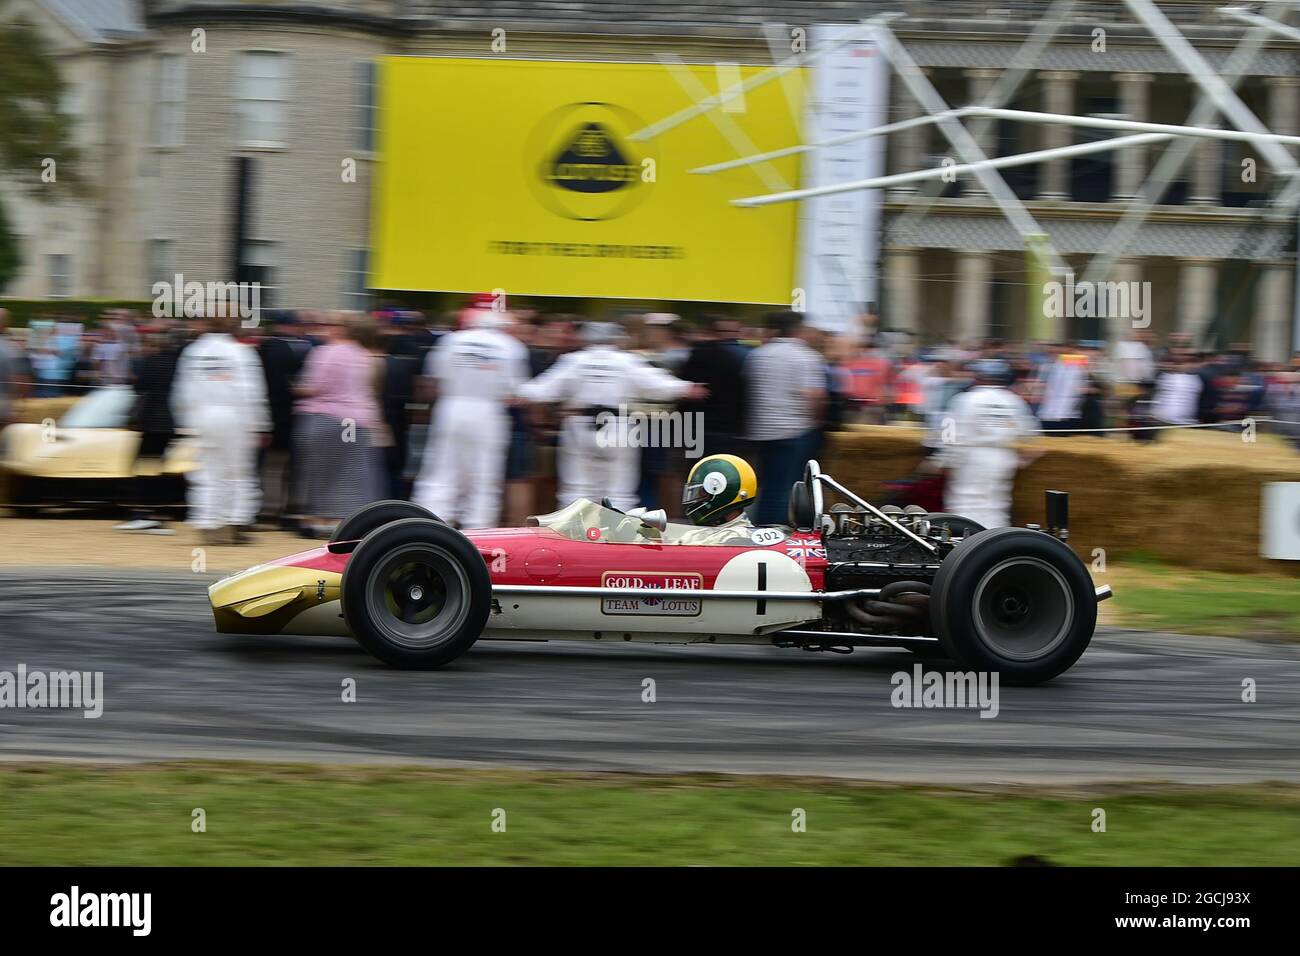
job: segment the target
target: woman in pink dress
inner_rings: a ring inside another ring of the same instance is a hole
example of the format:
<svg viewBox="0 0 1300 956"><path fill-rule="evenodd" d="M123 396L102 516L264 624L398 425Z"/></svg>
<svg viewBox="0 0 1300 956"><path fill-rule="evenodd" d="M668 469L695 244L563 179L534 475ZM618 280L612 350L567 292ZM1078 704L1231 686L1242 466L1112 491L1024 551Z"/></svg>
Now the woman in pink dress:
<svg viewBox="0 0 1300 956"><path fill-rule="evenodd" d="M363 316L345 316L335 313L322 320L327 340L308 354L297 385L295 450L300 464L300 499L303 503L302 533L309 537L327 536L337 522L365 504L381 497L381 466L382 422L378 401L383 365L364 343L375 338L374 320Z"/></svg>

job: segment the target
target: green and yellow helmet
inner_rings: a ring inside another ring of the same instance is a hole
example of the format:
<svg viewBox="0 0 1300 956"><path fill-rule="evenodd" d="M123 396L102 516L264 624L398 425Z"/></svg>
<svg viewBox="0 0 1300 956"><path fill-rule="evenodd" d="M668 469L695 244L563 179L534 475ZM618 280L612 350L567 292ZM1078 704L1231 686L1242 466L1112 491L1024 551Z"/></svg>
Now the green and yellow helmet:
<svg viewBox="0 0 1300 956"><path fill-rule="evenodd" d="M721 523L733 512L749 505L756 499L758 487L757 478L753 468L743 459L733 455L721 454L703 458L691 469L684 488L682 501L685 515L698 525L712 525Z"/></svg>

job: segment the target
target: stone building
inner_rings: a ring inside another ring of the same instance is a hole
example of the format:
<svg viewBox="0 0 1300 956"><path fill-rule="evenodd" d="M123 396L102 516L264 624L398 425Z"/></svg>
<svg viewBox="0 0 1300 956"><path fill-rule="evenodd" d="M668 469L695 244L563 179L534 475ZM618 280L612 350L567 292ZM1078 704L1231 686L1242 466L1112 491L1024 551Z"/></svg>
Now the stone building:
<svg viewBox="0 0 1300 956"><path fill-rule="evenodd" d="M1048 0L701 0L646 0L634 5L601 0L10 0L56 39L72 90L68 99L99 190L78 203L16 196L1 185L27 261L9 295L147 298L151 281L178 273L202 281L255 276L268 287L274 304L309 308L364 304L377 106L373 58L390 53L448 56L489 55L494 29L507 31L510 57L648 61L665 50L696 62L771 63L774 50L763 25L847 21L888 10L903 13L891 26L949 106L972 104L995 82L1049 6ZM1111 278L1151 282L1154 331L1188 331L1208 342L1249 341L1260 356L1280 359L1293 348L1296 215L1272 216L1268 200L1279 180L1247 144L1198 139L1192 158L1116 263ZM884 197L882 312L887 323L932 339L1027 334L1025 244L981 187L963 176L918 218L924 187L891 188ZM1184 124L1199 94L1174 58L1116 0L1080 0L1010 104L1014 108ZM1100 251L1164 146L1157 145L1005 170L1005 180L1077 273ZM1275 133L1300 133L1300 44L1273 37L1244 69L1237 93ZM1220 2L1161 2L1161 9L1220 72L1246 28L1216 12ZM985 128L980 143L997 156L1114 135L1110 132L1000 121ZM888 137L888 168L892 173L937 165L950 150L935 127L915 127ZM1083 317L1064 323L1061 334L1088 338L1114 336L1116 329ZM891 120L921 112L901 83L893 82ZM236 263L235 220L242 218L244 241ZM350 159L355 182L340 173Z"/></svg>

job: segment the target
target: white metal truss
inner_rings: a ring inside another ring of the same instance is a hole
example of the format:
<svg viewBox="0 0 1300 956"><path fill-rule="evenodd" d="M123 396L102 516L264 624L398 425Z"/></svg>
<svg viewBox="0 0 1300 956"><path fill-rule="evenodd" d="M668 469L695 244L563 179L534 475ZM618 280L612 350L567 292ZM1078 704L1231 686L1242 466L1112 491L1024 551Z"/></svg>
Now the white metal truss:
<svg viewBox="0 0 1300 956"><path fill-rule="evenodd" d="M801 154L917 127L933 125L947 118L959 118L969 114L973 108L964 107L937 114L912 118L841 135L812 144L801 144L761 153L746 154L736 158L696 168L690 171L696 174L711 174L784 157Z"/></svg>
<svg viewBox="0 0 1300 956"><path fill-rule="evenodd" d="M1242 7L1221 7L1219 14L1251 27L1239 40L1220 76L1152 0L1123 0L1126 7L1194 83L1201 94L1185 125L1175 125L1005 108L1071 14L1076 0L1055 0L999 78L976 105L953 109L944 101L887 24L902 14L888 13L860 21L860 28L812 52L788 58L735 86L706 97L633 135L632 139L648 139L721 106L735 96L789 73L865 36L876 38L893 70L924 111L924 115L842 135L816 143L802 143L758 154L731 137L739 156L695 168L692 173L708 174L772 161L858 140L928 125L938 126L961 162L940 167L797 190L786 190L732 200L738 206L758 206L914 182L925 183L892 231L906 236L929 211L945 182L960 174L972 174L1023 239L1041 242L1047 234L998 173L1000 169L1172 140L1103 245L1105 251L1091 258L1085 279L1103 280L1189 157L1196 139L1247 142L1266 161L1281 182L1265 220L1275 222L1287 218L1300 203L1300 164L1284 145L1300 145L1300 136L1274 134L1237 95L1235 88L1273 34L1300 42L1300 30L1281 22L1300 0L1262 0L1265 15ZM990 159L978 142L997 119L1131 132L1100 142L1074 144ZM1048 241L1045 250L1051 271L1058 274L1070 271ZM776 31L766 30L770 49L777 51ZM1218 128L1220 117L1233 128ZM969 118L974 134L962 123ZM1300 307L1296 332L1300 336Z"/></svg>
<svg viewBox="0 0 1300 956"><path fill-rule="evenodd" d="M697 102L708 95L708 90L678 55L662 52L655 55L668 70L680 87ZM756 146L725 110L710 110L704 113L720 134L737 152L752 153ZM762 163L756 171L768 189L789 189L788 184L775 167Z"/></svg>
<svg viewBox="0 0 1300 956"><path fill-rule="evenodd" d="M1180 137L1164 150L1138 191L1133 201L1127 204L1120 220L1109 234L1101 252L1092 257L1083 277L1092 282L1107 280L1115 261L1129 248L1152 210L1192 154L1194 140ZM1223 75L1225 83L1235 87L1262 50L1268 39L1268 30L1258 25L1242 36L1226 63ZM1218 109L1209 97L1202 94L1187 119L1186 126L1207 127L1215 124ZM1289 3L1283 4L1276 0L1265 0L1265 4L1280 8L1276 14L1280 19L1287 16ZM1264 18L1267 23L1276 22Z"/></svg>
<svg viewBox="0 0 1300 956"><path fill-rule="evenodd" d="M1279 143L1300 144L1300 136L1277 134L1269 132L1248 132L1230 129L1221 129L1187 125L1164 124L1090 116L1078 116L1008 109L986 109L975 107L968 110L969 114L1047 124L1058 124L1086 128L1125 130L1135 132L1157 132L1186 137L1248 142L1259 148L1265 144Z"/></svg>
<svg viewBox="0 0 1300 956"><path fill-rule="evenodd" d="M799 69L844 46L852 44L871 34L872 30L902 16L902 13L885 13L861 21L860 28L817 50L795 55L716 94L707 96L669 116L631 134L628 139L632 141L643 141L655 138L663 133L725 104L734 98L782 77L791 71Z"/></svg>
<svg viewBox="0 0 1300 956"><path fill-rule="evenodd" d="M1033 73L1040 59L1073 11L1078 0L1054 0L1034 29L1017 50L1006 69L995 82L978 105L987 108L1003 107L1015 97L1025 79ZM892 233L906 242L916 235L921 223L941 194L943 187L942 182L932 182L908 198L907 209L893 226ZM970 127L977 141L984 142L990 123L977 119Z"/></svg>
<svg viewBox="0 0 1300 956"><path fill-rule="evenodd" d="M1240 130L1261 134L1270 132L1264 125L1156 5L1152 0L1123 0L1129 9L1148 29L1154 37L1183 68L1191 80L1210 98L1221 113ZM1297 164L1291 154L1277 143L1262 141L1255 143L1256 148L1277 173L1290 176L1296 172Z"/></svg>
<svg viewBox="0 0 1300 956"><path fill-rule="evenodd" d="M959 121L951 117L939 117L936 124L958 156L1025 242L1037 238L1046 257L1049 269L1055 275L1065 275L1069 269L1042 228L996 170L980 145ZM887 26L881 25L874 30L874 37L881 46L886 59L917 101L931 115L937 117L950 109L927 77Z"/></svg>
<svg viewBox="0 0 1300 956"><path fill-rule="evenodd" d="M1031 237L1040 241L1051 272L1062 275L1070 270L1050 241L1042 241L1046 233L996 170L998 166L989 166L987 156L965 127L952 116L953 112L888 27L888 22L902 16L897 13L887 13L861 21L860 28L813 51L793 56L728 88L696 100L693 104L632 134L629 138L634 141L648 140L699 116L711 113L735 97L777 79L842 47L869 36L881 45L886 58L898 76L929 115L928 121L937 125L963 163L999 207L1018 234L1028 242ZM742 157L753 162L762 162L775 157L754 155L752 149L742 152Z"/></svg>
<svg viewBox="0 0 1300 956"><path fill-rule="evenodd" d="M1094 154L1128 147L1168 141L1174 137L1169 133L1145 133L1041 150L990 159L986 158L969 163L948 165L848 182L735 199L731 201L734 206L756 207L866 189L878 189L908 183L931 180L953 181L954 177L966 172L978 176L991 170L1036 164L1052 159ZM1293 138L1300 144L1300 137Z"/></svg>
<svg viewBox="0 0 1300 956"><path fill-rule="evenodd" d="M1218 11L1224 16L1252 26L1261 28L1267 31L1292 40L1300 41L1300 30L1287 26L1276 21L1252 12L1245 8L1235 7L1223 7Z"/></svg>

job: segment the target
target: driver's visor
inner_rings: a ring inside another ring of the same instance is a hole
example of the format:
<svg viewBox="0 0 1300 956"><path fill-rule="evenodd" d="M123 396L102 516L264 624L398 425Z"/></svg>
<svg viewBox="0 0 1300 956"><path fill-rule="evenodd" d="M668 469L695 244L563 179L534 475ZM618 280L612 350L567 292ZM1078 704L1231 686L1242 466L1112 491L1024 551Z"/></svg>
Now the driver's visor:
<svg viewBox="0 0 1300 956"><path fill-rule="evenodd" d="M689 507L706 501L712 497L704 488L702 479L694 482L689 483L684 487L682 499L682 504Z"/></svg>

